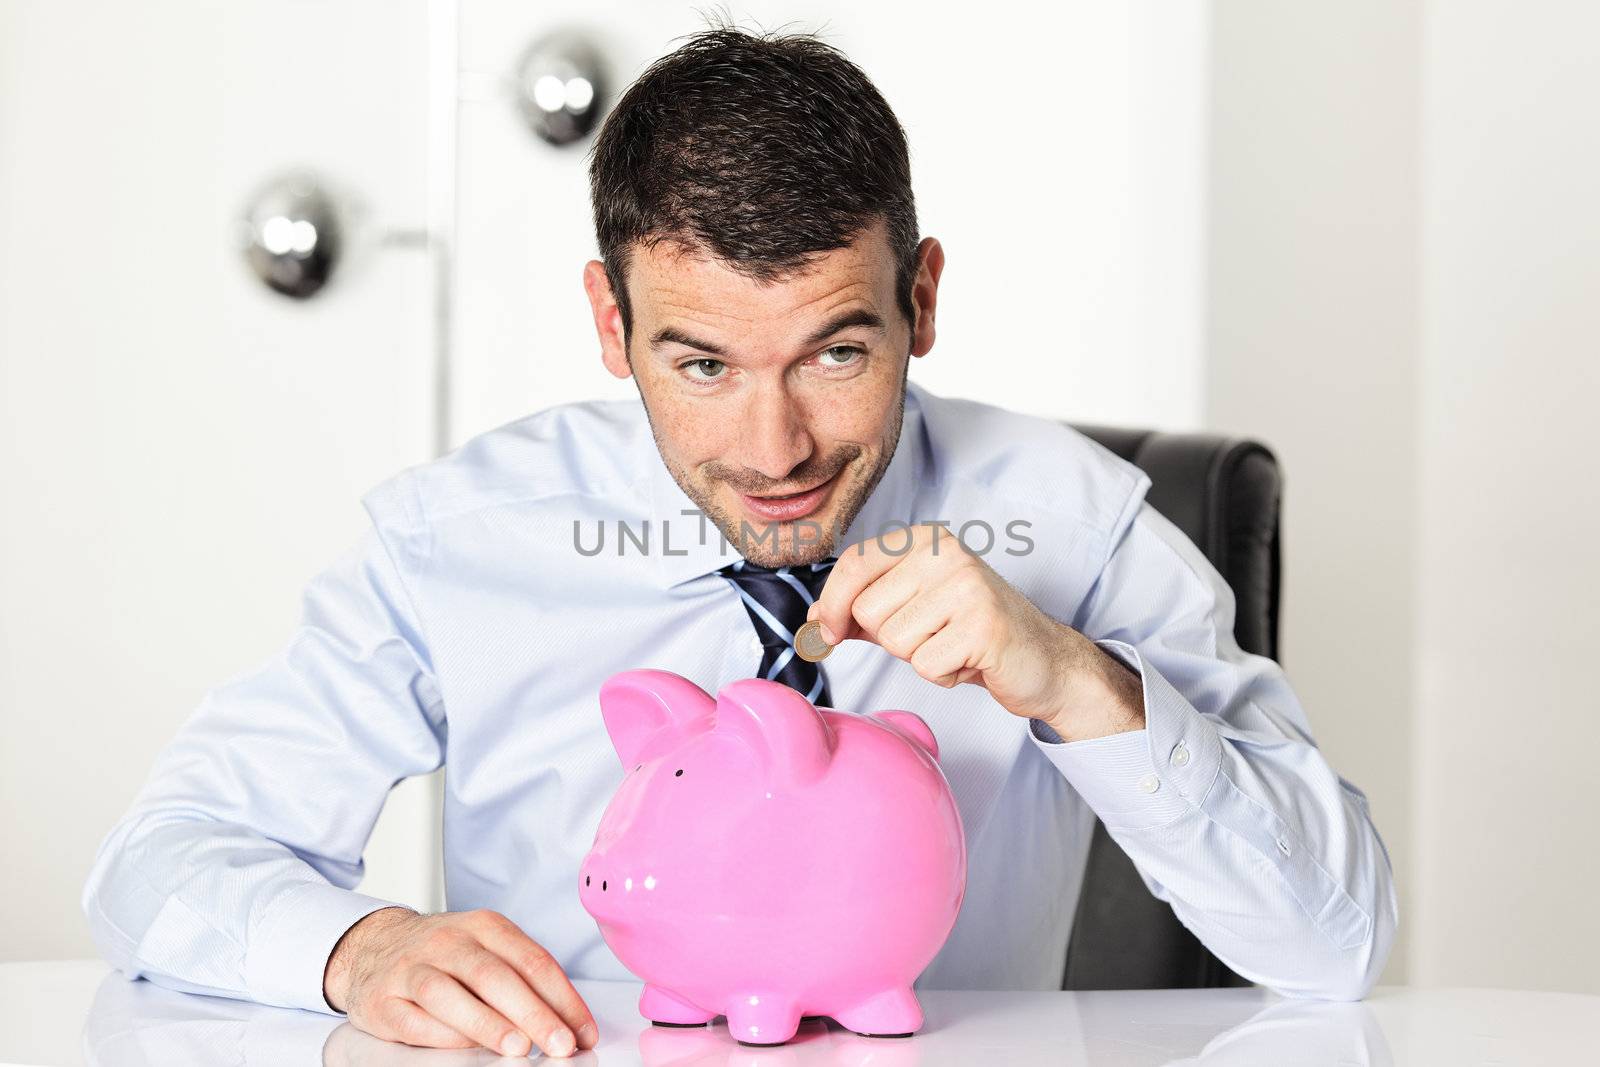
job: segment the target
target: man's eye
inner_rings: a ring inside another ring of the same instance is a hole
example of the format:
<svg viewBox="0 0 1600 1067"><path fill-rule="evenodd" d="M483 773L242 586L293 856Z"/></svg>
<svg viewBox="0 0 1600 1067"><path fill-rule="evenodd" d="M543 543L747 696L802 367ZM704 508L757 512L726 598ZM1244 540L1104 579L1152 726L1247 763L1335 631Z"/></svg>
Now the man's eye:
<svg viewBox="0 0 1600 1067"><path fill-rule="evenodd" d="M838 367L847 366L856 361L864 354L861 349L851 346L835 346L824 351L819 357L824 367ZM833 357L831 362L828 357Z"/></svg>
<svg viewBox="0 0 1600 1067"><path fill-rule="evenodd" d="M693 380L708 381L721 376L725 366L724 362L714 359L706 358L692 361L681 366L688 372L688 376Z"/></svg>

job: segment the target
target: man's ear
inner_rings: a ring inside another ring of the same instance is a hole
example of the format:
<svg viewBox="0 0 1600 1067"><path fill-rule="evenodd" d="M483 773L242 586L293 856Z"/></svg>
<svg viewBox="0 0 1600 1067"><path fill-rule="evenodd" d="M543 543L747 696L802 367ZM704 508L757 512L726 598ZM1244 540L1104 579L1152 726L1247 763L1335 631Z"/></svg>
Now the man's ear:
<svg viewBox="0 0 1600 1067"><path fill-rule="evenodd" d="M632 372L627 353L621 315L602 261L593 259L584 266L583 284L590 303L601 348L601 356L606 369L619 378L629 378Z"/></svg>
<svg viewBox="0 0 1600 1067"><path fill-rule="evenodd" d="M934 317L937 299L937 288L944 264L944 253L938 240L929 236L920 243L918 253L918 272L913 284L912 299L917 311L916 321L913 325L910 354L915 357L923 356L933 348L935 337Z"/></svg>

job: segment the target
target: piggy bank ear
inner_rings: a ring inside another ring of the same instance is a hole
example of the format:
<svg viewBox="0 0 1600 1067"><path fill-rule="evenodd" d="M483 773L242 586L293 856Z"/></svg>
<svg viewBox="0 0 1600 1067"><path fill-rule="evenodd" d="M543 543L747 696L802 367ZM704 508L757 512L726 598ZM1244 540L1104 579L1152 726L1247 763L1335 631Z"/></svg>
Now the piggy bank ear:
<svg viewBox="0 0 1600 1067"><path fill-rule="evenodd" d="M783 683L756 678L732 682L718 691L715 731L743 739L760 759L769 780L783 787L799 787L820 778L828 768L836 741L834 731L813 705L802 695Z"/></svg>
<svg viewBox="0 0 1600 1067"><path fill-rule="evenodd" d="M909 711L901 710L887 710L871 713L871 717L883 720L907 734L937 760L939 755L937 742L931 729L921 717Z"/></svg>
<svg viewBox="0 0 1600 1067"><path fill-rule="evenodd" d="M640 669L615 674L602 685L599 696L603 721L624 767L632 767L650 743L660 735L672 736L711 729L715 703L708 693L684 677L664 670Z"/></svg>

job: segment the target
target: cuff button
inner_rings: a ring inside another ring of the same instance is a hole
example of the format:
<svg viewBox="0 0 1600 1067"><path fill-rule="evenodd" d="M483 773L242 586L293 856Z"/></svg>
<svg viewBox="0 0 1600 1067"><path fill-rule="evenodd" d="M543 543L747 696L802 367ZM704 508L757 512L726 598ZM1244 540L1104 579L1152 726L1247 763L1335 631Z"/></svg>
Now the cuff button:
<svg viewBox="0 0 1600 1067"><path fill-rule="evenodd" d="M1160 781L1158 777L1154 775L1150 775L1145 777L1138 782L1138 788L1145 793L1153 793L1159 789L1160 785Z"/></svg>
<svg viewBox="0 0 1600 1067"><path fill-rule="evenodd" d="M1189 762L1190 754L1188 749L1181 743L1176 746L1171 755L1170 760L1173 765L1180 767L1184 766Z"/></svg>

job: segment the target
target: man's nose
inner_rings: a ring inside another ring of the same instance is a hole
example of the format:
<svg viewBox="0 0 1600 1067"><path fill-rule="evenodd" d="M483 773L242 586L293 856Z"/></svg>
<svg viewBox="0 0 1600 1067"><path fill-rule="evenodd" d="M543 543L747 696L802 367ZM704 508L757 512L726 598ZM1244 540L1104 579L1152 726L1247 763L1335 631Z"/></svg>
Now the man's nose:
<svg viewBox="0 0 1600 1067"><path fill-rule="evenodd" d="M812 441L801 410L782 385L766 385L755 390L750 407L746 410L743 429L744 446L742 463L776 482L787 478L793 469L809 457L813 449Z"/></svg>

